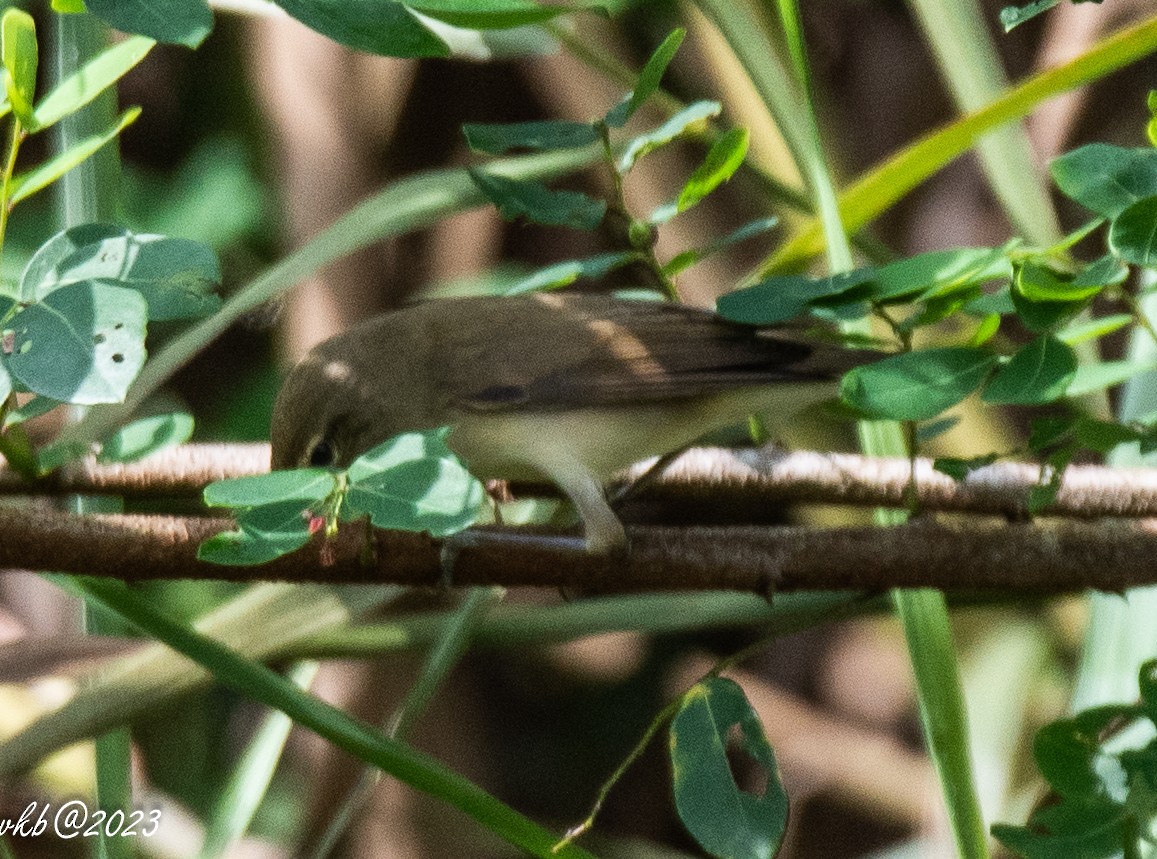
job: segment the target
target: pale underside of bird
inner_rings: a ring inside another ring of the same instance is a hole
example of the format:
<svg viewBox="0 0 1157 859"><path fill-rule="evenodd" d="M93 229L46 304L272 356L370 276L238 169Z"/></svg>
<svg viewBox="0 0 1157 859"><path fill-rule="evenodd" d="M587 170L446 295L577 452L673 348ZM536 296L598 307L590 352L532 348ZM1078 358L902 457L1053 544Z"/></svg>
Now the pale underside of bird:
<svg viewBox="0 0 1157 859"><path fill-rule="evenodd" d="M401 432L452 426L448 444L477 477L520 481L545 479L557 485L574 503L584 523L587 549L599 553L625 546L624 528L607 502L602 488L614 472L641 460L685 447L705 434L743 421L751 413L761 413L775 437L801 409L835 395L834 379L867 359L866 353L805 341L799 336L730 323L706 311L670 303L620 300L600 295L556 293L521 296L445 299L374 317L320 344L290 373L275 403L272 433L273 467L344 466L365 451Z"/></svg>

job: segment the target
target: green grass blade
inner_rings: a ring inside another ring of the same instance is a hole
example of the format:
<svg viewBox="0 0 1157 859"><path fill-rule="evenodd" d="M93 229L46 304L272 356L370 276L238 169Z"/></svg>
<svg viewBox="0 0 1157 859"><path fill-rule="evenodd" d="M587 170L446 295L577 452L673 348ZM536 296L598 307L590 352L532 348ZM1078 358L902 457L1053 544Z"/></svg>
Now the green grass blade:
<svg viewBox="0 0 1157 859"><path fill-rule="evenodd" d="M218 798L212 813L207 822L199 859L223 859L248 829L265 795L281 757L293 723L288 715L275 710L266 717L250 742ZM318 670L318 662L306 661L295 664L287 673L287 678L300 689L308 689Z"/></svg>
<svg viewBox="0 0 1157 859"><path fill-rule="evenodd" d="M1043 101L1084 84L1094 81L1147 56L1157 50L1157 16L1105 38L1084 54L1066 63L1033 76L988 105L920 138L886 160L847 188L840 199L841 216L848 231L855 232L883 213L917 186L970 149L978 137L1006 122L1024 117ZM824 249L823 231L819 222L813 219L804 223L794 237L760 266L753 280L772 274L798 270Z"/></svg>
<svg viewBox="0 0 1157 859"><path fill-rule="evenodd" d="M981 9L975 0L908 0L926 38L932 46L941 72L961 112L977 110L999 98L1007 88L1007 79ZM1033 244L1047 247L1060 236L1060 227L1046 183L1035 165L1028 137L1021 125L1009 123L981 137L977 142L977 149L990 184L1017 232Z"/></svg>
<svg viewBox="0 0 1157 859"><path fill-rule="evenodd" d="M340 710L302 692L293 683L265 666L244 658L230 648L159 612L139 595L116 581L77 577L75 586L86 596L209 670L217 680L288 715L294 720L353 755L382 769L410 786L429 793L454 806L512 844L541 859L589 859L590 853L572 844L555 854L550 850L558 838L426 754L388 738Z"/></svg>

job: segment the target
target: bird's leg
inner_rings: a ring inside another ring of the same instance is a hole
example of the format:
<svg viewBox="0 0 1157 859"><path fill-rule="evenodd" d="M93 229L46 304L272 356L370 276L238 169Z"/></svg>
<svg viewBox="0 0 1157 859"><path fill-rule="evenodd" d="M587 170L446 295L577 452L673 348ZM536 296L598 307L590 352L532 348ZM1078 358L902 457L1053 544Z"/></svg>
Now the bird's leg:
<svg viewBox="0 0 1157 859"><path fill-rule="evenodd" d="M452 584L454 567L461 552L466 548L486 546L522 547L572 553L581 552L604 555L622 555L628 551L628 543L624 527L606 500L602 487L587 470L576 463L564 458L539 465L544 474L564 492L576 507L584 526L584 538L577 537L486 531L469 529L450 536L443 541L440 553L441 582L444 587Z"/></svg>

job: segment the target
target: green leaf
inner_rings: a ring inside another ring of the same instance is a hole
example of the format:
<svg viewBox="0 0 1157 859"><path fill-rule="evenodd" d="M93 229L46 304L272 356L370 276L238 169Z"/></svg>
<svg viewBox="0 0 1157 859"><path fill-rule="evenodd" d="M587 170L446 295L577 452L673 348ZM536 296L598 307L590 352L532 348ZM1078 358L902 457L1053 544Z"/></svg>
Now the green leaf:
<svg viewBox="0 0 1157 859"><path fill-rule="evenodd" d="M910 332L921 326L933 325L963 310L966 305L983 294L980 286L974 286L966 291L956 291L921 301L917 306L918 310L901 321L898 327L901 331Z"/></svg>
<svg viewBox="0 0 1157 859"><path fill-rule="evenodd" d="M488 154L498 155L517 149L544 151L573 148L592 144L598 140L598 133L590 123L559 121L542 121L504 124L466 124L461 127L471 149Z"/></svg>
<svg viewBox="0 0 1157 859"><path fill-rule="evenodd" d="M143 35L164 43L179 44L192 48L198 47L212 30L213 16L206 0L85 0L88 10L109 25L124 32Z"/></svg>
<svg viewBox="0 0 1157 859"><path fill-rule="evenodd" d="M1029 301L1036 303L1059 302L1084 302L1096 295L1106 286L1107 280L1102 280L1101 275L1110 278L1114 276L1107 268L1103 269L1099 267L1090 272L1078 282L1075 278L1067 278L1048 268L1031 262L1025 262L1016 267L1013 289Z"/></svg>
<svg viewBox="0 0 1157 859"><path fill-rule="evenodd" d="M1085 715L1084 723L1077 718L1062 719L1044 726L1036 734L1033 745L1033 754L1041 773L1056 792L1066 798L1096 799L1106 797L1105 775L1113 776L1111 772L1117 761L1101 751L1096 722L1097 713L1093 716ZM1117 708L1113 707L1107 711L1109 719L1117 718Z"/></svg>
<svg viewBox="0 0 1157 859"><path fill-rule="evenodd" d="M982 350L962 347L921 350L895 355L872 364L858 367L846 374L841 384L841 396L844 401L871 417L898 420L926 420L934 417L962 400L979 387L987 377L996 359Z"/></svg>
<svg viewBox="0 0 1157 859"><path fill-rule="evenodd" d="M982 400L992 404L1038 405L1054 401L1063 397L1078 368L1077 355L1071 347L1052 336L1040 336L1014 355L1010 361L999 369L982 394Z"/></svg>
<svg viewBox="0 0 1157 859"><path fill-rule="evenodd" d="M717 313L725 319L751 325L771 325L798 317L807 311L811 302L820 297L830 295L831 279L814 279L797 275L787 275L767 278L752 286L725 294L717 299L716 306Z"/></svg>
<svg viewBox="0 0 1157 859"><path fill-rule="evenodd" d="M982 319L976 330L970 338L968 345L975 347L981 346L988 342L998 332L1002 319L1001 315L997 313L990 313Z"/></svg>
<svg viewBox="0 0 1157 859"><path fill-rule="evenodd" d="M967 302L963 309L967 313L974 316L986 316L994 313L1002 316L1015 313L1015 306L1012 300L1010 286L1006 284L993 291L984 294Z"/></svg>
<svg viewBox="0 0 1157 859"><path fill-rule="evenodd" d="M122 401L144 362L147 304L137 292L92 281L85 281L65 286L19 312L7 325L14 333L12 352L6 356L6 364L12 376L32 391L62 402L87 405Z"/></svg>
<svg viewBox="0 0 1157 859"><path fill-rule="evenodd" d="M1108 243L1112 252L1125 261L1147 267L1157 267L1157 196L1151 196L1140 200L1123 210L1114 220L1109 230Z"/></svg>
<svg viewBox="0 0 1157 859"><path fill-rule="evenodd" d="M632 92L609 112L604 119L607 125L617 128L622 127L634 114L638 109L658 88L663 75L685 37L685 30L680 28L672 31L652 54L645 65Z"/></svg>
<svg viewBox="0 0 1157 859"><path fill-rule="evenodd" d="M58 84L36 104L33 114L33 128L38 131L45 129L87 104L140 62L149 52L155 43L152 39L140 36L132 36L104 50Z"/></svg>
<svg viewBox="0 0 1157 859"><path fill-rule="evenodd" d="M1088 144L1054 159L1050 168L1055 181L1062 192L1091 210L1109 218L1114 218L1131 205L1141 199L1157 195L1157 149L1124 148L1102 143Z"/></svg>
<svg viewBox="0 0 1157 859"><path fill-rule="evenodd" d="M1002 9L999 16L1002 25L1006 33L1025 22L1055 6L1061 0L1033 0L1035 1L1022 6L1009 6Z"/></svg>
<svg viewBox="0 0 1157 859"><path fill-rule="evenodd" d="M423 24L406 6L396 0L360 0L356 4L345 0L273 0L284 10L307 26L348 47L374 54L397 57L444 57L450 54L449 47Z"/></svg>
<svg viewBox="0 0 1157 859"><path fill-rule="evenodd" d="M950 416L920 425L917 430L917 440L921 443L926 443L957 426L960 422L960 416Z"/></svg>
<svg viewBox="0 0 1157 859"><path fill-rule="evenodd" d="M1076 398L1091 392L1115 386L1129 380L1139 374L1157 369L1157 361L1142 361L1120 360L1081 365L1068 387L1067 396Z"/></svg>
<svg viewBox="0 0 1157 859"><path fill-rule="evenodd" d="M585 259L566 261L549 266L513 284L502 294L509 295L516 295L539 290L551 290L567 286L580 279L599 279L612 270L642 259L639 253L630 251L608 253Z"/></svg>
<svg viewBox="0 0 1157 859"><path fill-rule="evenodd" d="M866 296L869 300L884 303L904 300L916 295L925 300L941 297L978 286L989 281L1006 278L1012 273L1005 248L960 248L925 253L876 268L871 279L872 288Z"/></svg>
<svg viewBox="0 0 1157 859"><path fill-rule="evenodd" d="M86 10L83 0L51 0L51 7L53 11L63 14L83 14Z"/></svg>
<svg viewBox="0 0 1157 859"><path fill-rule="evenodd" d="M1011 298L1018 317L1031 330L1037 333L1048 332L1077 314L1102 287L1098 285L1074 288L1048 269L1031 263L1027 262L1016 268L1012 285ZM1051 301L1044 296L1054 296Z"/></svg>
<svg viewBox="0 0 1157 859"><path fill-rule="evenodd" d="M221 480L209 484L203 491L203 500L207 506L243 508L264 506L289 501L318 503L327 498L336 488L336 474L328 469L314 468L274 471L264 474Z"/></svg>
<svg viewBox="0 0 1157 859"><path fill-rule="evenodd" d="M216 253L206 245L189 240L148 234L135 234L119 226L100 224L86 224L58 233L39 249L26 266L21 279L21 295L24 301L38 300L63 285L83 280L94 279L139 291L148 302L150 320L159 321L202 317L213 313L220 305L220 298L213 292L222 279Z"/></svg>
<svg viewBox="0 0 1157 859"><path fill-rule="evenodd" d="M971 472L992 464L1000 458L998 453L991 453L971 458L955 458L947 457L934 459L933 468L957 481L964 481Z"/></svg>
<svg viewBox="0 0 1157 859"><path fill-rule="evenodd" d="M730 246L769 231L778 224L778 217L768 217L749 222L704 247L685 250L677 254L662 267L666 275L673 277L710 256Z"/></svg>
<svg viewBox="0 0 1157 859"><path fill-rule="evenodd" d="M1070 288L1077 289L1097 285L1104 287L1120 285L1128 278L1129 270L1120 260L1111 255L1106 255L1084 267L1071 281Z"/></svg>
<svg viewBox="0 0 1157 859"><path fill-rule="evenodd" d="M1157 660L1152 659L1145 662L1139 669L1139 687L1142 706L1150 720L1157 723Z"/></svg>
<svg viewBox="0 0 1157 859"><path fill-rule="evenodd" d="M10 203L14 204L34 194L91 156L118 135L125 128L137 119L141 111L140 107L133 107L123 112L113 127L104 132L92 135L77 142L69 149L55 156L37 167L13 177L10 189Z"/></svg>
<svg viewBox="0 0 1157 859"><path fill-rule="evenodd" d="M581 192L552 190L535 181L511 179L477 170L470 170L469 174L476 185L498 209L505 219L510 220L522 217L540 224L566 226L586 230L594 230L601 223L606 210L606 201L595 199Z"/></svg>
<svg viewBox="0 0 1157 859"><path fill-rule="evenodd" d="M348 471L349 485L341 518L349 520L369 516L373 525L380 528L427 532L436 537L442 537L466 529L476 520L485 494L481 482L472 476L445 444L448 427L433 431L406 433L395 437L365 453L352 463Z"/></svg>
<svg viewBox="0 0 1157 859"><path fill-rule="evenodd" d="M22 406L7 413L4 417L2 426L4 430L48 413L62 404L51 398L37 395ZM11 381L6 370L0 365L0 389L6 388L11 391Z"/></svg>
<svg viewBox="0 0 1157 859"><path fill-rule="evenodd" d="M1099 318L1073 324L1057 332L1056 338L1071 346L1093 339L1099 338L1112 333L1133 322L1133 318L1130 314L1122 313Z"/></svg>
<svg viewBox="0 0 1157 859"><path fill-rule="evenodd" d="M191 437L194 429L194 420L191 414L178 412L146 417L133 422L117 431L102 447L99 458L100 462L133 462L168 447L183 444Z"/></svg>
<svg viewBox="0 0 1157 859"><path fill-rule="evenodd" d="M1104 421L1082 416L1077 421L1074 426L1076 440L1083 446L1106 456L1119 445L1141 440L1141 433L1129 426L1111 421Z"/></svg>
<svg viewBox="0 0 1157 859"><path fill-rule="evenodd" d="M749 133L746 128L732 128L717 139L708 152L703 163L694 171L682 189L674 207L675 211L672 215L690 209L732 176L743 162L748 149ZM652 216L651 223L661 223L669 219L665 217L661 219Z"/></svg>
<svg viewBox="0 0 1157 859"><path fill-rule="evenodd" d="M782 784L774 756L758 718L739 686L729 679L715 677L694 686L686 694L670 728L670 750L676 806L681 820L705 852L720 859L770 859L777 854L785 831L789 801ZM766 788L760 796L741 789L734 779L727 753L733 737L741 750L757 764L766 780Z"/></svg>
<svg viewBox="0 0 1157 859"><path fill-rule="evenodd" d="M7 73L5 80L8 99L16 116L25 127L31 127L34 123L32 107L35 95L38 63L38 49L34 20L27 12L10 6L0 18L0 58Z"/></svg>
<svg viewBox="0 0 1157 859"><path fill-rule="evenodd" d="M311 516L301 500L267 505L244 511L237 516L238 530L220 533L202 541L196 554L199 560L220 565L247 566L263 564L296 550L308 543L311 536Z"/></svg>
<svg viewBox="0 0 1157 859"><path fill-rule="evenodd" d="M623 174L627 173L641 157L669 143L678 137L688 132L694 125L719 114L722 108L720 102L710 101L697 101L681 110L658 127L633 139L627 144L618 164L618 171Z"/></svg>
<svg viewBox="0 0 1157 859"><path fill-rule="evenodd" d="M1029 449L1035 452L1039 452L1046 448L1060 443L1071 437L1077 420L1076 416L1050 416L1033 419L1030 423L1030 432L1028 442Z"/></svg>
<svg viewBox="0 0 1157 859"><path fill-rule="evenodd" d="M511 28L541 22L574 10L565 5L544 6L530 0L406 0L405 5L414 10L457 27L482 30Z"/></svg>
<svg viewBox="0 0 1157 859"><path fill-rule="evenodd" d="M1027 859L1121 859L1126 838L1130 837L1126 811L1121 805L1098 803L1093 813L1085 812L1079 818L1082 824L1072 832L1056 833L1042 827L1041 820L1047 816L1048 808L1034 813L1031 827L1016 827L998 823L992 827L992 834L1016 854ZM1053 816L1077 817L1073 810L1077 803L1065 802L1055 806L1057 812Z"/></svg>

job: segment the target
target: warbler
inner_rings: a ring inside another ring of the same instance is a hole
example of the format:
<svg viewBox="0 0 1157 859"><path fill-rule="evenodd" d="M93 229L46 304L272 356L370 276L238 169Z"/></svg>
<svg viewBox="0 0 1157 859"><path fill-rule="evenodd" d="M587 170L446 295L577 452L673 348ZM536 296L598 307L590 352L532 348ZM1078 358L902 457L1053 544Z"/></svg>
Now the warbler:
<svg viewBox="0 0 1157 859"><path fill-rule="evenodd" d="M586 549L606 553L626 546L625 529L606 500L603 487L613 473L640 460L684 448L705 434L743 421L750 413L766 413L773 433L803 407L834 396L834 380L872 354L804 340L800 335L731 323L708 311L668 302L617 299L606 295L556 292L510 297L470 297L432 301L371 318L318 345L292 370L276 398L271 428L273 468L346 466L365 451L401 432L452 426L448 444L478 478L552 482L573 502L584 524Z"/></svg>

